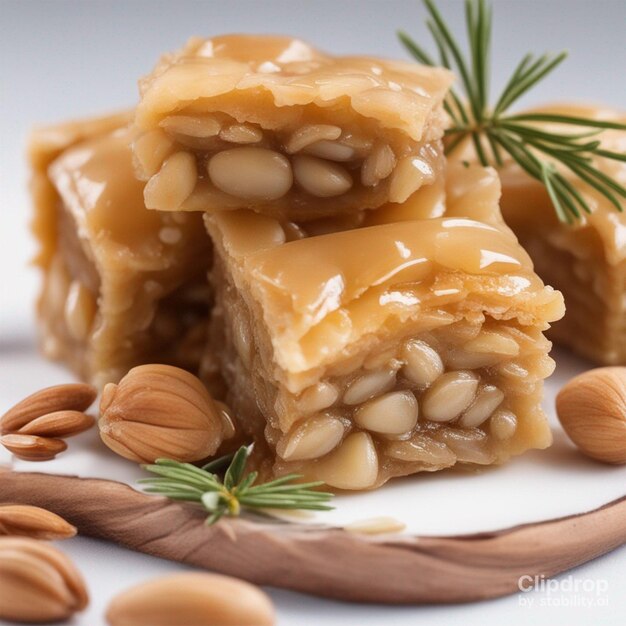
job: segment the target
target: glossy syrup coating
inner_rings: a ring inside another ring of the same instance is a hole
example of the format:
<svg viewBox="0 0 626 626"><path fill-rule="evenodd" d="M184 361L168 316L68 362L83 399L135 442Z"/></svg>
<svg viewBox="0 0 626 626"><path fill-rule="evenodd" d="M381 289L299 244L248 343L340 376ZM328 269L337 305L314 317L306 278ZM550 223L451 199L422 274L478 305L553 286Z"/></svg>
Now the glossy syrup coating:
<svg viewBox="0 0 626 626"><path fill-rule="evenodd" d="M205 40L193 38L181 51L164 57L152 73L141 81L141 100L134 119L140 135L134 146L139 176L149 182L145 194L148 207L164 210L213 210L251 208L260 212L301 221L376 207L388 201L403 202L419 187L433 182L440 174L443 156L440 142L444 125L442 102L452 77L446 69L367 57L341 57L328 55L299 40L286 37L230 35ZM169 160L182 152L194 155L197 167L185 166L183 175L196 178L182 197L164 198L160 178ZM258 167L264 168L265 174L255 183Z"/></svg>
<svg viewBox="0 0 626 626"><path fill-rule="evenodd" d="M580 218L570 225L561 223L557 217L545 187L527 175L513 163L508 163L501 171L503 190L502 211L506 220L531 255L537 271L544 280L563 292L568 313L551 331L551 338L600 364L626 365L626 334L624 330L624 286L626 282L626 213L618 211L610 201L566 168L562 168L561 173L586 200L591 210L590 214L582 213ZM626 122L626 113L601 107L562 105L541 108L538 112L621 122ZM619 184L626 185L626 162L597 156L593 158L593 166ZM623 155L626 151L626 130L603 130L592 138L601 141L602 149ZM548 131L563 132L563 126L544 125ZM614 192L614 197L626 209L625 200Z"/></svg>
<svg viewBox="0 0 626 626"><path fill-rule="evenodd" d="M501 462L528 449L546 447L551 441L549 426L540 405L543 379L552 373L554 364L548 355L550 344L541 334L563 314L562 296L536 277L530 259L498 213L499 179L492 169L451 164L444 184L422 188L403 206L388 205L365 217L364 225L352 229L341 220L297 225L247 211L225 211L204 216L216 248L216 264L212 276L217 302L212 325L213 349L220 357L230 389L229 403L256 442L254 462L263 475L274 476L295 472L342 490L372 489L395 476L442 469L457 464L485 465Z"/></svg>
<svg viewBox="0 0 626 626"><path fill-rule="evenodd" d="M147 210L143 201L143 183L135 178L130 145L134 134L127 127L128 116L113 116L47 128L35 135L32 142L32 156L36 171L34 184L37 231L44 261L45 279L39 305L39 325L43 352L51 358L62 360L99 387L108 382L117 380L131 367L156 356L176 364L188 324L200 311L203 324L207 312L208 296L201 302L194 294L199 284L207 294L205 273L210 261L210 242L203 230L200 215L174 216ZM187 310L184 316L175 313L181 306Z"/></svg>
<svg viewBox="0 0 626 626"><path fill-rule="evenodd" d="M206 218L209 230L226 254L238 265L251 293L263 309L278 365L294 375L331 362L362 337L418 318L424 309L424 290L430 290L435 279L442 284L445 275L452 284L458 277L516 316L523 318L529 323L553 321L563 315L560 295L544 285L534 272L530 258L501 220L497 207L499 184L491 170L455 168L446 189L451 212L437 219L429 215L439 202L424 188L424 201L414 198L413 212L425 214L429 219L400 221L396 213L389 214L393 222L287 242L282 224L271 218L247 212L222 212ZM448 306L454 301L461 309L472 306L467 300L468 288L457 286L448 290L438 289L428 295L428 308L436 308L438 298ZM483 208L473 186L478 182L484 183L481 191L492 211Z"/></svg>

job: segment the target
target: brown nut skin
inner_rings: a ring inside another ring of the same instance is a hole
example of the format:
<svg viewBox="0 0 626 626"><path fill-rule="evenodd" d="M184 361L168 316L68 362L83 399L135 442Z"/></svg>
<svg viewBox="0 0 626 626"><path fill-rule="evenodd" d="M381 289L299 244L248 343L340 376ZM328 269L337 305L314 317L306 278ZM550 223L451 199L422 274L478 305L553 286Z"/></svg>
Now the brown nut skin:
<svg viewBox="0 0 626 626"><path fill-rule="evenodd" d="M42 389L30 395L19 402L0 417L0 434L15 432L33 420L49 413L60 411L85 411L94 401L97 395L97 391L93 386L82 383L75 383L52 386Z"/></svg>
<svg viewBox="0 0 626 626"><path fill-rule="evenodd" d="M626 367L604 367L588 371L575 377L566 384L557 395L556 402L557 415L565 431L582 453L596 460L611 464L626 464Z"/></svg>
<svg viewBox="0 0 626 626"><path fill-rule="evenodd" d="M88 603L88 595L82 577L69 558L53 546L38 540L27 538L0 537L0 618L16 622L37 623L45 623L69 619L76 612L85 608Z"/></svg>
<svg viewBox="0 0 626 626"><path fill-rule="evenodd" d="M152 463L158 458L167 458L183 462L198 461L214 455L225 437L223 421L221 411L199 379L188 372L176 367L158 364L150 364L136 367L130 370L118 385L110 383L104 388L100 406L101 416L99 424L101 438L108 447L121 456L140 463Z"/></svg>
<svg viewBox="0 0 626 626"><path fill-rule="evenodd" d="M0 536L22 536L42 540L57 540L69 538L76 535L77 529L55 513L36 506L12 504L0 504Z"/></svg>
<svg viewBox="0 0 626 626"><path fill-rule="evenodd" d="M34 419L19 429L18 433L23 434L30 434L42 437L50 437L63 438L75 436L91 428L95 423L94 418L80 411L66 410L49 413Z"/></svg>
<svg viewBox="0 0 626 626"><path fill-rule="evenodd" d="M53 459L60 453L67 449L67 444L61 439L42 437L31 435L16 433L11 433L0 436L0 443L17 457L25 461L38 462L48 461Z"/></svg>
<svg viewBox="0 0 626 626"><path fill-rule="evenodd" d="M274 610L269 597L262 591L249 583L228 576L206 573L181 573L163 577L140 584L125 591L114 598L107 609L106 618L109 626L271 626L275 623Z"/></svg>

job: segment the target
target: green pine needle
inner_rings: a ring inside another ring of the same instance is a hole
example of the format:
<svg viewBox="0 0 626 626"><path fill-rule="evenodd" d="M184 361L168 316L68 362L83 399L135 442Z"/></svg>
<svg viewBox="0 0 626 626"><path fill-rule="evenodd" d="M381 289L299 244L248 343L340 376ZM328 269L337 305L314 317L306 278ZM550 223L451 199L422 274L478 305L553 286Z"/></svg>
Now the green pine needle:
<svg viewBox="0 0 626 626"><path fill-rule="evenodd" d="M228 455L215 460L200 468L188 463L183 463L168 459L157 459L153 465L144 465L143 468L157 476L138 481L147 485L145 492L162 495L171 499L200 503L210 514L206 521L210 526L224 516L238 516L243 508L260 509L265 508L288 509L300 509L326 511L334 508L327 505L334 494L314 490L325 483L322 482L296 483L302 476L295 474L287 475L266 483L255 484L258 475L255 471L246 475L245 471L250 451L249 447L243 446L233 455ZM215 472L225 469L223 482Z"/></svg>
<svg viewBox="0 0 626 626"><path fill-rule="evenodd" d="M568 53L546 54L538 58L531 54L526 55L517 66L493 106L489 106L488 97L489 87L492 10L485 0L465 0L465 11L469 56L465 56L433 0L423 0L429 16L426 24L436 44L438 62L404 32L398 32L399 39L411 55L421 63L431 66L441 65L458 73L463 91L463 97L452 88L443 105L453 124L446 130L446 153L450 154L469 138L481 165L500 167L504 164L503 154L507 153L522 169L545 186L559 219L569 224L591 209L586 200L554 165L560 164L601 194L619 211L623 211L626 187L601 172L592 162L594 157L626 161L626 154L603 150L600 141L594 138L604 129L626 130L625 124L557 114L540 113L510 114L509 109L566 59ZM544 123L587 129L578 133L552 131L545 128Z"/></svg>

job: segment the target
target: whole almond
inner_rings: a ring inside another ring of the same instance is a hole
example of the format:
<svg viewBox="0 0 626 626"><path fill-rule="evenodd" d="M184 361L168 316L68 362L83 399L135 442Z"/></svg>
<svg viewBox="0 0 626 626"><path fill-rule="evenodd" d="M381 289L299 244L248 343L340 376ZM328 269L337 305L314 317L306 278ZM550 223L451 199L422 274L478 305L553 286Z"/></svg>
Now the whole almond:
<svg viewBox="0 0 626 626"><path fill-rule="evenodd" d="M210 573L183 573L162 577L133 587L115 597L109 605L106 615L109 626L170 626L174 625L195 626L272 626L275 622L274 609L268 596L256 586L234 578Z"/></svg>
<svg viewBox="0 0 626 626"><path fill-rule="evenodd" d="M563 428L567 434L582 453L596 460L611 464L626 464L626 367L603 367L587 371L571 379L559 392L556 399L557 414Z"/></svg>
<svg viewBox="0 0 626 626"><path fill-rule="evenodd" d="M73 410L64 410L50 413L34 419L23 426L16 432L23 434L37 435L43 437L54 437L61 438L74 436L91 428L95 423L94 418L82 412Z"/></svg>
<svg viewBox="0 0 626 626"><path fill-rule="evenodd" d="M45 461L53 459L56 455L63 451L67 448L67 444L63 440L52 438L46 438L33 435L11 433L0 436L0 443L17 457L27 461Z"/></svg>
<svg viewBox="0 0 626 626"><path fill-rule="evenodd" d="M150 463L162 457L185 462L196 461L212 456L225 438L225 426L220 409L199 379L186 371L172 366L151 364L132 368L118 385L111 383L105 386L100 405L101 417L99 421L100 435L105 444L119 455L139 463Z"/></svg>
<svg viewBox="0 0 626 626"><path fill-rule="evenodd" d="M23 399L6 412L0 419L0 434L15 432L34 419L50 413L67 410L84 411L92 404L97 395L97 391L93 386L82 383L74 383L54 386L42 389Z"/></svg>
<svg viewBox="0 0 626 626"><path fill-rule="evenodd" d="M77 531L75 527L56 514L43 508L26 505L14 505L6 504L0 506L0 535L29 537L42 540L57 540L69 538L75 536Z"/></svg>
<svg viewBox="0 0 626 626"><path fill-rule="evenodd" d="M28 538L0 537L0 619L22 622L34 622L41 623L68 619L76 612L85 608L88 603L88 597L82 577L69 558L57 549L44 542Z"/></svg>

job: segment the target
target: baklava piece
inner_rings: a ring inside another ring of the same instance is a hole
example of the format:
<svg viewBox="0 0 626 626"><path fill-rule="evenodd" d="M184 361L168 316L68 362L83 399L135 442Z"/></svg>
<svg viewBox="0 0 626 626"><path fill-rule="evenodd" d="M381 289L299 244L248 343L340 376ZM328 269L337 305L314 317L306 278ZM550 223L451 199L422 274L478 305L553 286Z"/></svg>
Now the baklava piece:
<svg viewBox="0 0 626 626"><path fill-rule="evenodd" d="M30 156L34 172L32 188L36 211L34 225L39 244L38 265L44 270L44 284L38 303L38 313L41 344L46 356L66 363L83 378L101 387L104 383L118 380L130 367L153 360L178 365L196 372L205 344L210 291L206 279L211 251L200 214L169 214L146 210L143 201L143 184L136 180L132 163L129 131L124 126L130 116L122 115L55 126L37 131L31 139Z"/></svg>
<svg viewBox="0 0 626 626"><path fill-rule="evenodd" d="M442 102L453 75L445 69L364 57L331 57L294 38L255 36L224 36L206 40L192 39L180 52L163 58L151 75L141 81L141 99L135 119L140 135L133 146L139 177L146 181L145 198L147 207L164 210L217 210L247 208L278 217L301 221L378 207L386 202L403 202L417 189L438 177L443 157L441 142L444 124Z"/></svg>
<svg viewBox="0 0 626 626"><path fill-rule="evenodd" d="M592 210L591 214L582 213L582 219L568 225L558 220L545 187L527 175L518 167L511 164L501 171L503 188L502 209L504 217L532 258L537 272L543 279L563 293L567 310L565 317L551 328L549 337L600 364L626 365L626 214L618 212L613 204L591 187L564 169L563 174L586 200ZM549 109L547 112L626 122L626 115L606 110L570 107ZM626 186L626 162L594 157L594 166L621 184ZM598 136L604 149L626 154L626 131L607 130ZM616 199L626 208L626 202L615 194Z"/></svg>
<svg viewBox="0 0 626 626"><path fill-rule="evenodd" d="M533 271L531 261L498 215L499 182L492 170L452 168L446 192L453 216L390 223L312 236L303 229L246 210L206 214L205 221L214 241L216 257L212 275L216 296L212 328L213 350L220 355L233 409L255 440L256 464L265 476L297 472L337 489L356 490L375 488L392 477L464 464L481 465L499 463L530 448L544 448L551 443L550 431L540 404L544 379L554 370L543 331L563 314L562 295L543 284ZM436 194L430 194L414 211L437 212Z"/></svg>

